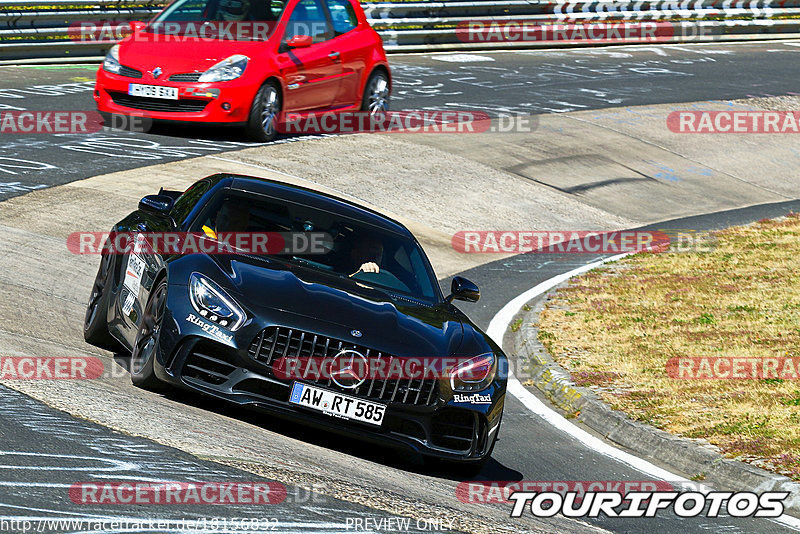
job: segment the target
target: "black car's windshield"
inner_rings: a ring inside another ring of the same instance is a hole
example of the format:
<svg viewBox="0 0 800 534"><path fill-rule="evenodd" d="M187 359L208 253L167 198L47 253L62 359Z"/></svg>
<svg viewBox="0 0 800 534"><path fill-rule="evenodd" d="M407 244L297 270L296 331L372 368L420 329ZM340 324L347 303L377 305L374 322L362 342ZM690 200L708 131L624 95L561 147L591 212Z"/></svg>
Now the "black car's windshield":
<svg viewBox="0 0 800 534"><path fill-rule="evenodd" d="M213 200L190 229L212 239L222 239L221 235L234 235L238 233L279 233L285 239L282 251L270 250L263 255L274 257L363 285L409 296L429 302L437 300L436 283L426 257L417 243L409 237L375 227L335 213L304 205L261 197L245 196L232 193L225 193Z"/></svg>
<svg viewBox="0 0 800 534"><path fill-rule="evenodd" d="M266 40L272 33L286 5L286 0L177 0L156 17L147 27L147 32L169 35L207 39L250 40Z"/></svg>

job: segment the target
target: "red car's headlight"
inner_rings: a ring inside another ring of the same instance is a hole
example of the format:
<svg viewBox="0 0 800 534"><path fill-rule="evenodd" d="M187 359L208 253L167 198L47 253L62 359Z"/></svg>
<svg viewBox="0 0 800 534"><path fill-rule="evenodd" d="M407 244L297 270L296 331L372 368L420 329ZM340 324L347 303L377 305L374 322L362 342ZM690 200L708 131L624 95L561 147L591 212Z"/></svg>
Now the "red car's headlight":
<svg viewBox="0 0 800 534"><path fill-rule="evenodd" d="M229 81L240 77L244 72L250 59L246 56L238 54L229 57L219 62L207 70L199 77L198 81L202 83L211 82Z"/></svg>

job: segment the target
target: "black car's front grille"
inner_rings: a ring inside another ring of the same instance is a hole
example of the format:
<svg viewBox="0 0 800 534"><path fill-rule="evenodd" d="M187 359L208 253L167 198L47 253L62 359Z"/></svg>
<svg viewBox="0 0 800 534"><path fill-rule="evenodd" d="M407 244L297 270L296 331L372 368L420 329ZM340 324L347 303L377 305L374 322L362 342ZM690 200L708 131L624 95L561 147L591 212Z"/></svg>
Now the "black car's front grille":
<svg viewBox="0 0 800 534"><path fill-rule="evenodd" d="M202 73L200 72L196 72L192 73L181 73L172 75L169 77L169 81L178 82L198 82L199 78Z"/></svg>
<svg viewBox="0 0 800 534"><path fill-rule="evenodd" d="M221 355L210 355L212 346L208 346L198 345L188 356L184 364L182 374L186 378L194 379L215 386L222 384L228 380L231 373L237 368L232 364L223 360Z"/></svg>
<svg viewBox="0 0 800 534"><path fill-rule="evenodd" d="M143 73L136 69L122 65L120 71L118 75L133 78L143 78Z"/></svg>
<svg viewBox="0 0 800 534"><path fill-rule="evenodd" d="M314 359L320 360L333 358L339 352L346 349L356 350L369 360L383 358L388 359L383 369L394 369L392 362L396 357L340 340L295 329L274 326L264 329L253 341L249 350L250 357L269 368L272 373L272 364L281 358ZM372 400L422 406L435 403L438 391L438 381L432 376L425 376L405 378L387 377L371 377L355 389L345 389L338 386L331 379L318 372L317 376L303 375L304 381L317 383L321 385L363 398Z"/></svg>
<svg viewBox="0 0 800 534"><path fill-rule="evenodd" d="M472 412L461 410L444 410L434 415L431 421L431 442L436 446L457 451L467 451L471 449L479 431L476 427L477 419Z"/></svg>
<svg viewBox="0 0 800 534"><path fill-rule="evenodd" d="M109 92L112 99L115 104L129 108L150 111L175 112L199 112L203 111L208 103L208 101L192 99L187 99L171 100L132 96L124 93L114 92Z"/></svg>

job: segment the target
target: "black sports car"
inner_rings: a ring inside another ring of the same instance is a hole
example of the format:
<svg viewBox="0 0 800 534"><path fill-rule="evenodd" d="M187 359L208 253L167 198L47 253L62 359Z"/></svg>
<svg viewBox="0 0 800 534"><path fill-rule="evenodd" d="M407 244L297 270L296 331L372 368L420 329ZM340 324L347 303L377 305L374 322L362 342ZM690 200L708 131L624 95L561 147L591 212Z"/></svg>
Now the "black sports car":
<svg viewBox="0 0 800 534"><path fill-rule="evenodd" d="M443 459L480 463L491 455L501 421L506 387L507 359L496 344L452 304L453 300L478 301L478 287L462 277L452 279L452 295L444 298L428 260L414 236L402 224L354 203L305 188L248 176L217 174L200 180L184 192L164 191L142 199L137 210L114 226L111 235L135 232L136 239L173 232L213 241L225 232L276 233L301 236L316 232L327 236L315 250L299 247L265 253L230 246L221 253L183 253L150 244L123 252L106 248L89 300L84 327L85 341L101 347L130 352L132 383L147 388L178 386L333 431ZM324 362L314 372L292 373L287 368L306 370L315 359ZM378 362L382 369L402 369L407 372L363 372ZM413 359L425 361L413 372L404 364Z"/></svg>

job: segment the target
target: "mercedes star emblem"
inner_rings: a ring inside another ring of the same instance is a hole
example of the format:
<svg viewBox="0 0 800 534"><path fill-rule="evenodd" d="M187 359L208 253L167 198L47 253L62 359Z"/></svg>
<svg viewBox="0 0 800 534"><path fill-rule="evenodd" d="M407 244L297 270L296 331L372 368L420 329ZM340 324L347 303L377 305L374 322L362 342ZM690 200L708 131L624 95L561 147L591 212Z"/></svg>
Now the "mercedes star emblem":
<svg viewBox="0 0 800 534"><path fill-rule="evenodd" d="M330 377L335 384L344 389L355 389L365 382L368 376L369 370L369 366L367 358L357 351L350 349L345 349L337 353L334 357L331 363Z"/></svg>

